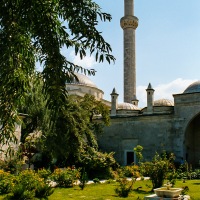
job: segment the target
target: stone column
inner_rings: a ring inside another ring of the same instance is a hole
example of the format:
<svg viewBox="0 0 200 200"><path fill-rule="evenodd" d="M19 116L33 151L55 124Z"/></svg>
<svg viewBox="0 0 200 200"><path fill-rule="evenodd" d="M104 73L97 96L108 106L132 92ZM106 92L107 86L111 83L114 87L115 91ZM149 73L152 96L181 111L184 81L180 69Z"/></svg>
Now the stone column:
<svg viewBox="0 0 200 200"><path fill-rule="evenodd" d="M121 18L120 23L124 33L124 102L130 103L134 103L137 106L138 101L136 97L136 68L135 47L135 31L138 25L138 18L134 16L134 1L132 0L124 0L124 12L125 16Z"/></svg>

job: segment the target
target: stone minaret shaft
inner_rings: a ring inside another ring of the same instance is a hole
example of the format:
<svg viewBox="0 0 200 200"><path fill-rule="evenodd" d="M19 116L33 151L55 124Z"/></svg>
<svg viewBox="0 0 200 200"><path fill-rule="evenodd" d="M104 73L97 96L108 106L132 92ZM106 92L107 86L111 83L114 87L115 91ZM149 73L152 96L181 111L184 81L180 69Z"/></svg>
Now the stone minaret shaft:
<svg viewBox="0 0 200 200"><path fill-rule="evenodd" d="M132 103L136 105L138 104L138 100L136 98L136 68L135 47L135 31L138 25L138 18L134 16L134 0L124 0L124 14L125 16L121 18L120 23L124 33L124 102Z"/></svg>

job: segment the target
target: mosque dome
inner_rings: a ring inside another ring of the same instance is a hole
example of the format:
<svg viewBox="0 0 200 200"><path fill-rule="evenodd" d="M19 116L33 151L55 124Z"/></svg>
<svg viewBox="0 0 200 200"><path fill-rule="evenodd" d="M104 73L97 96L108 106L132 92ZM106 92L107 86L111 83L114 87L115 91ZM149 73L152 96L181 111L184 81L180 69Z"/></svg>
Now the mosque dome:
<svg viewBox="0 0 200 200"><path fill-rule="evenodd" d="M138 107L130 103L124 103L126 102L122 103L119 103L118 106L119 111L120 109L127 110L140 110Z"/></svg>
<svg viewBox="0 0 200 200"><path fill-rule="evenodd" d="M87 76L83 74L75 73L76 77L77 75L78 80L75 79L77 78L73 78L72 82L69 84L83 85L97 88L97 87L94 82L92 82L89 78L88 76L87 78Z"/></svg>
<svg viewBox="0 0 200 200"><path fill-rule="evenodd" d="M173 101L172 101L168 99L161 99L154 101L154 106L174 106L174 105Z"/></svg>
<svg viewBox="0 0 200 200"><path fill-rule="evenodd" d="M183 93L199 93L200 91L200 81L197 81L193 83L187 87Z"/></svg>

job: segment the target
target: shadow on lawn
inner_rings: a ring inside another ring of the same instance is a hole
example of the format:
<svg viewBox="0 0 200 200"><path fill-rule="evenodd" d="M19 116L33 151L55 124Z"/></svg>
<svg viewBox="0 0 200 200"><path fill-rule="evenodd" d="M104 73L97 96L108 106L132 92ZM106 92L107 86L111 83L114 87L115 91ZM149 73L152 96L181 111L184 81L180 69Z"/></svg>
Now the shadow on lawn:
<svg viewBox="0 0 200 200"><path fill-rule="evenodd" d="M191 183L194 185L200 185L200 181L199 183Z"/></svg>
<svg viewBox="0 0 200 200"><path fill-rule="evenodd" d="M137 194L149 194L153 191L150 191L152 190L146 191L139 189L133 189L133 191Z"/></svg>

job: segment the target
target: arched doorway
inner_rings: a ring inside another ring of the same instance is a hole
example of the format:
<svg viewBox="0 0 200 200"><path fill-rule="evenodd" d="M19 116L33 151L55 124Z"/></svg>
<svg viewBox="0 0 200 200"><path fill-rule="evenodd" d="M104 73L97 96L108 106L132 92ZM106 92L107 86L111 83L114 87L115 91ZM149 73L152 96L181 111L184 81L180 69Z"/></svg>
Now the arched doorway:
<svg viewBox="0 0 200 200"><path fill-rule="evenodd" d="M184 150L185 154L184 157L186 161L194 166L199 166L200 162L200 114L199 114L193 118L189 123L186 129L185 136L184 146Z"/></svg>

